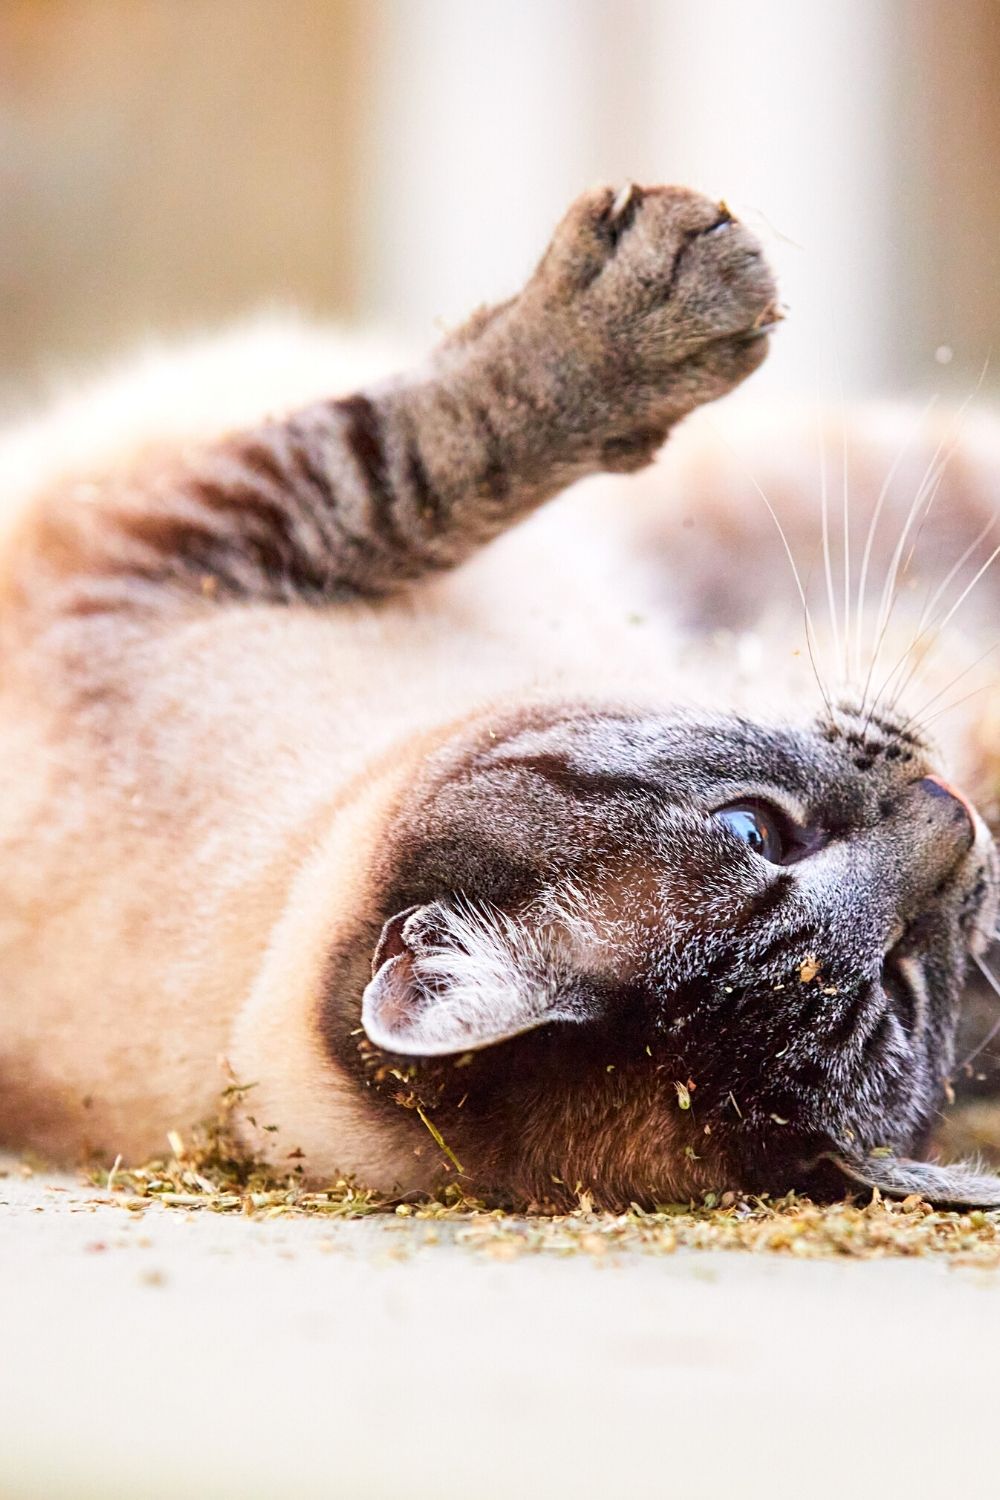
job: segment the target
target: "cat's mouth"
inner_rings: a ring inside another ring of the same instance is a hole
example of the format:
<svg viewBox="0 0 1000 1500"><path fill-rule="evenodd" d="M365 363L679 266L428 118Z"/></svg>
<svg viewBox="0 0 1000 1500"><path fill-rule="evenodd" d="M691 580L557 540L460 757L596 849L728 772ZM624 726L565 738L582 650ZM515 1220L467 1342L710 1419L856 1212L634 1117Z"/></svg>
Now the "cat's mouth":
<svg viewBox="0 0 1000 1500"><path fill-rule="evenodd" d="M898 917L882 962L880 982L888 1007L910 1040L916 1040L928 1025L934 1008L926 963L940 936L941 913L939 907L930 905L907 919ZM935 894L941 899L962 897L962 905L958 924L967 952L974 956L980 945L983 926L993 927L995 906L995 882L982 860L975 860L971 870L967 859L946 887L940 887ZM964 974L964 961L958 960L959 966L953 977L955 989L960 989Z"/></svg>
<svg viewBox="0 0 1000 1500"><path fill-rule="evenodd" d="M912 1038L921 1031L926 1019L928 1006L926 984L918 955L907 944L905 938L901 938L887 953L883 962L881 974L882 989L894 1014L907 1035Z"/></svg>

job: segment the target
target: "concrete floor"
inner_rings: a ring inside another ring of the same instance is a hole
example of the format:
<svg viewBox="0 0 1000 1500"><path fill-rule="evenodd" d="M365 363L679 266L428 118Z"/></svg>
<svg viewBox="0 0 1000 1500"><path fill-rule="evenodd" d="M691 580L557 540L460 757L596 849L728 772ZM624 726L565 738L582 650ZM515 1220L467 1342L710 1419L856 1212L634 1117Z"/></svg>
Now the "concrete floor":
<svg viewBox="0 0 1000 1500"><path fill-rule="evenodd" d="M447 1227L437 1245L423 1245L428 1226L393 1218L344 1223L189 1216L155 1207L140 1218L93 1200L74 1178L22 1177L9 1162L0 1184L0 1494L4 1500L177 1497L405 1497L409 1500L476 1500L544 1496L769 1497L913 1497L1000 1493L997 1432L1000 1272L948 1268L944 1261L797 1262L787 1258L681 1251L669 1257L487 1259L455 1244Z"/></svg>

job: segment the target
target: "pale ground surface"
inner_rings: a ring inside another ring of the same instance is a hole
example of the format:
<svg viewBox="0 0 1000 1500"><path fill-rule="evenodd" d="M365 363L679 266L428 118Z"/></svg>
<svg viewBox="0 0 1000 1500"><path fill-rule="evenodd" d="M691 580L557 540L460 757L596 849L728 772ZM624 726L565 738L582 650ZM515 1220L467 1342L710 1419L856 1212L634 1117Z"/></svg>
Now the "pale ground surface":
<svg viewBox="0 0 1000 1500"><path fill-rule="evenodd" d="M808 1263L778 1256L682 1251L666 1257L488 1259L453 1243L449 1225L434 1225L441 1243L425 1245L430 1225L390 1217L351 1222L187 1216L155 1206L140 1217L98 1202L75 1178L21 1177L14 1161L0 1184L0 1495L4 1500L177 1497L395 1497L464 1500L561 1495L609 1500L635 1495L699 1497L913 1497L1000 1493L997 1392L1000 1349L1000 1272L948 1267L943 1259Z"/></svg>

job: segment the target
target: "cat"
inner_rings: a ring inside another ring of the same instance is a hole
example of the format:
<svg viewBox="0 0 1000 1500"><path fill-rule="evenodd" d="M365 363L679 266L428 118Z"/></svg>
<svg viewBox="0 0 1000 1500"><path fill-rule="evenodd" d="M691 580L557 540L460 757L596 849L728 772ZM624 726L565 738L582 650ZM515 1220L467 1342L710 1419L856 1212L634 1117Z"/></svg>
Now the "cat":
<svg viewBox="0 0 1000 1500"><path fill-rule="evenodd" d="M0 1136L58 1157L156 1153L168 1129L210 1114L228 1078L247 1088L242 1145L316 1179L344 1173L390 1193L429 1192L449 1178L498 1202L570 1204L584 1188L605 1206L689 1199L709 1190L920 1193L937 1202L1000 1207L1000 1180L971 1167L920 1160L955 1063L955 1031L966 967L993 938L998 860L985 819L950 782L900 687L931 665L905 580L915 539L940 567L940 540L974 538L1000 464L979 422L938 446L930 417L901 448L898 413L861 415L851 433L852 482L843 513L858 529L891 462L918 499L899 546L870 531L863 571L886 578L878 646L905 649L886 686L860 656L864 586L849 641L850 576L834 652L856 684L835 693L813 617L806 624L768 511L782 510L789 556L809 550L807 428L789 413L735 435L736 461L698 418L648 467L681 419L740 385L762 362L781 313L761 246L725 207L682 188L591 190L572 206L522 292L476 314L409 375L365 385L342 348L269 333L152 365L8 437L0 581L0 867L5 895L0 912ZM951 758L976 796L996 786L990 716L978 705L949 721ZM980 590L948 666L973 670L990 611ZM578 479L613 476L540 510Z"/></svg>

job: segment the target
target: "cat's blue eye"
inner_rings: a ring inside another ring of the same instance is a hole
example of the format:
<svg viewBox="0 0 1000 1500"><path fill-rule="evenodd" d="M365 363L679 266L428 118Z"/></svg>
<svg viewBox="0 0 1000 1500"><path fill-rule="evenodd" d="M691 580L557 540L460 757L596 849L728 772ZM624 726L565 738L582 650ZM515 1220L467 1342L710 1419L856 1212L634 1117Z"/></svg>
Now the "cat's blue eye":
<svg viewBox="0 0 1000 1500"><path fill-rule="evenodd" d="M746 802L731 805L716 811L713 815L716 820L724 824L730 832L747 844L760 857L772 863L780 863L785 852L785 841L778 820L768 809L757 803Z"/></svg>

